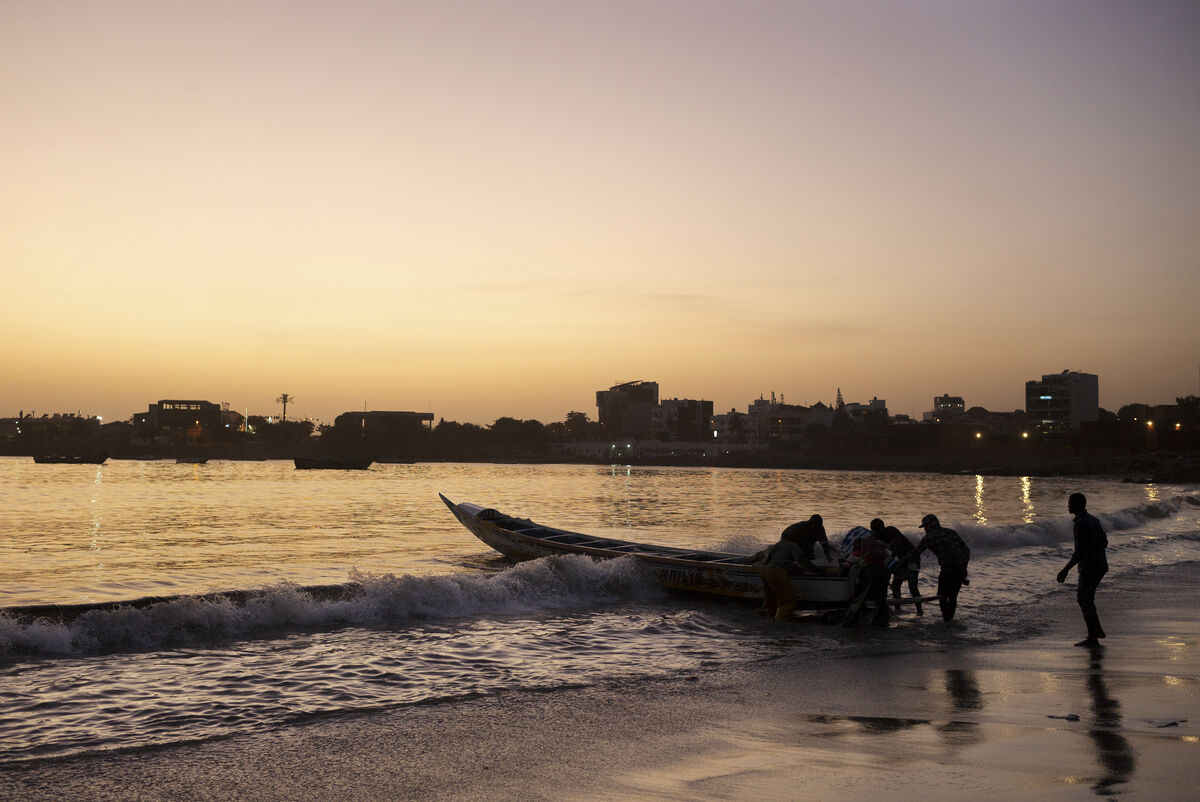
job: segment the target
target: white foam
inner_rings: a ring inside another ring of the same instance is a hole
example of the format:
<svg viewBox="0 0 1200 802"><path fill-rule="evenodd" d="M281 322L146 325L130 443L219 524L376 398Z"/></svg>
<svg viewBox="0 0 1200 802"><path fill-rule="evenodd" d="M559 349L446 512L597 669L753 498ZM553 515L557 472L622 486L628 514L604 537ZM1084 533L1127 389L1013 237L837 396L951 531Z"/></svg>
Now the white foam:
<svg viewBox="0 0 1200 802"><path fill-rule="evenodd" d="M1073 543L1073 520L1068 514L1027 523L1000 525L983 525L968 521L943 520L943 525L958 532L972 549L973 556L1039 546L1050 548ZM1186 514L1192 514L1192 509L1200 504L1200 494L1190 494L1107 513L1093 512L1111 537L1114 533L1145 527L1148 523L1177 516L1182 511ZM925 533L916 529L903 533L915 544ZM855 527L837 542L844 543L847 536L863 528Z"/></svg>
<svg viewBox="0 0 1200 802"><path fill-rule="evenodd" d="M983 554L1039 546L1054 547L1073 543L1073 518L1067 515L1022 524L989 526L965 522L947 521L944 525L957 530L975 553ZM1177 496L1160 502L1140 504L1134 507L1107 513L1093 512L1110 537L1115 533L1144 527L1147 523L1172 517L1196 502L1192 496ZM910 536L915 542L923 533L918 531Z"/></svg>
<svg viewBox="0 0 1200 802"><path fill-rule="evenodd" d="M359 590L350 597L331 600L315 598L301 588L289 584L273 585L240 606L225 597L184 597L139 608L93 609L64 624L42 620L25 623L0 613L0 657L21 653L65 655L124 649L143 650L175 644L240 637L259 630L376 624L387 622L517 614L582 607L649 598L661 592L651 576L631 556L597 562L585 556L569 555L525 562L490 576L464 575L422 577L352 572L350 580Z"/></svg>

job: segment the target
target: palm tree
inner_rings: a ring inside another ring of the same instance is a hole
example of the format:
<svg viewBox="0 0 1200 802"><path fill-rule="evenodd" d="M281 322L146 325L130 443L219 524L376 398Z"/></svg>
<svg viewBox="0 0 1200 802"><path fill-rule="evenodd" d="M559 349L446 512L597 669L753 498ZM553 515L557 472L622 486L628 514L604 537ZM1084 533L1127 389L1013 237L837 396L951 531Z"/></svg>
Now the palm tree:
<svg viewBox="0 0 1200 802"><path fill-rule="evenodd" d="M281 403L283 407L282 421L286 423L286 410L288 403L294 401L294 397L286 393L283 393L276 399L276 403Z"/></svg>

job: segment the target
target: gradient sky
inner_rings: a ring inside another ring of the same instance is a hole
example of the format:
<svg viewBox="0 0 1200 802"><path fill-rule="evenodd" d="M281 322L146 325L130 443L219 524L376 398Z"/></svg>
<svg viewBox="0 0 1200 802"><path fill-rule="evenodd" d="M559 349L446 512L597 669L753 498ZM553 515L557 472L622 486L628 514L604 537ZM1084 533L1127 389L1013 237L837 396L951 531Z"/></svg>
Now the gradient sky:
<svg viewBox="0 0 1200 802"><path fill-rule="evenodd" d="M1169 402L1200 387L1200 2L1015 2L704 2L511 2L76 2L0 0L0 337L0 413L75 411L121 420L161 398L201 398L271 415L280 392L296 396L288 414L329 420L346 409L408 409L486 425L502 415L554 421L577 409L595 417L594 392L624 379L658 380L663 397L708 398L722 412L774 391L793 403L884 398L892 411L919 415L942 392L997 411L1022 408L1024 381L1067 368L1099 374L1101 406Z"/></svg>

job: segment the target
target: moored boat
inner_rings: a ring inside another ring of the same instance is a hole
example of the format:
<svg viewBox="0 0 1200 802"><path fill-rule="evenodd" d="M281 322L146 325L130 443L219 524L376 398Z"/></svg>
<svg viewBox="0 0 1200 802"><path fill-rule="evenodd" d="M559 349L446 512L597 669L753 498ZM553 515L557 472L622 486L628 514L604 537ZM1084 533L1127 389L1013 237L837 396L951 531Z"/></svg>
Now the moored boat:
<svg viewBox="0 0 1200 802"><path fill-rule="evenodd" d="M316 469L365 470L375 461L371 458L343 459L295 458L294 465L296 469Z"/></svg>
<svg viewBox="0 0 1200 802"><path fill-rule="evenodd" d="M108 458L107 454L99 455L40 455L34 456L35 463L44 464L103 464Z"/></svg>
<svg viewBox="0 0 1200 802"><path fill-rule="evenodd" d="M513 559L527 560L556 555L579 554L601 559L630 556L651 570L662 586L669 589L746 599L762 599L763 584L748 555L665 546L612 539L543 526L528 519L509 516L496 510L469 503L456 504L439 493L441 499L465 528L490 547ZM852 577L804 574L794 570L789 578L799 607L811 608L843 608L852 600L854 583Z"/></svg>

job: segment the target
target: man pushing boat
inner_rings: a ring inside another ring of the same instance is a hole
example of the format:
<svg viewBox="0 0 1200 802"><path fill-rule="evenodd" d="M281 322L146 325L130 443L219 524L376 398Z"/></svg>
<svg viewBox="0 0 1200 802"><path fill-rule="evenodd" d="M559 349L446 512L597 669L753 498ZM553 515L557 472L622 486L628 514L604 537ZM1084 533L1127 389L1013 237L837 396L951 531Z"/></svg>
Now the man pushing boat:
<svg viewBox="0 0 1200 802"><path fill-rule="evenodd" d="M920 528L925 529L925 535L913 550L899 557L899 563L904 564L918 557L921 552L928 549L937 557L940 569L937 593L939 603L944 621L950 622L955 614L958 595L963 585L970 584L967 576L971 550L955 530L943 527L936 515L928 514L921 519Z"/></svg>
<svg viewBox="0 0 1200 802"><path fill-rule="evenodd" d="M760 612L764 615L779 620L786 620L795 610L796 602L788 572L794 566L813 567L801 543L805 534L799 523L784 530L779 541L771 546L754 554L750 561L763 581L764 599Z"/></svg>
<svg viewBox="0 0 1200 802"><path fill-rule="evenodd" d="M820 572L811 561L815 558L815 546L820 544L827 560L832 562L834 558L834 550L830 544L820 515L814 513L808 520L792 524L784 530L782 537L791 539L800 545L803 550L803 558L802 563L806 570L815 573Z"/></svg>

